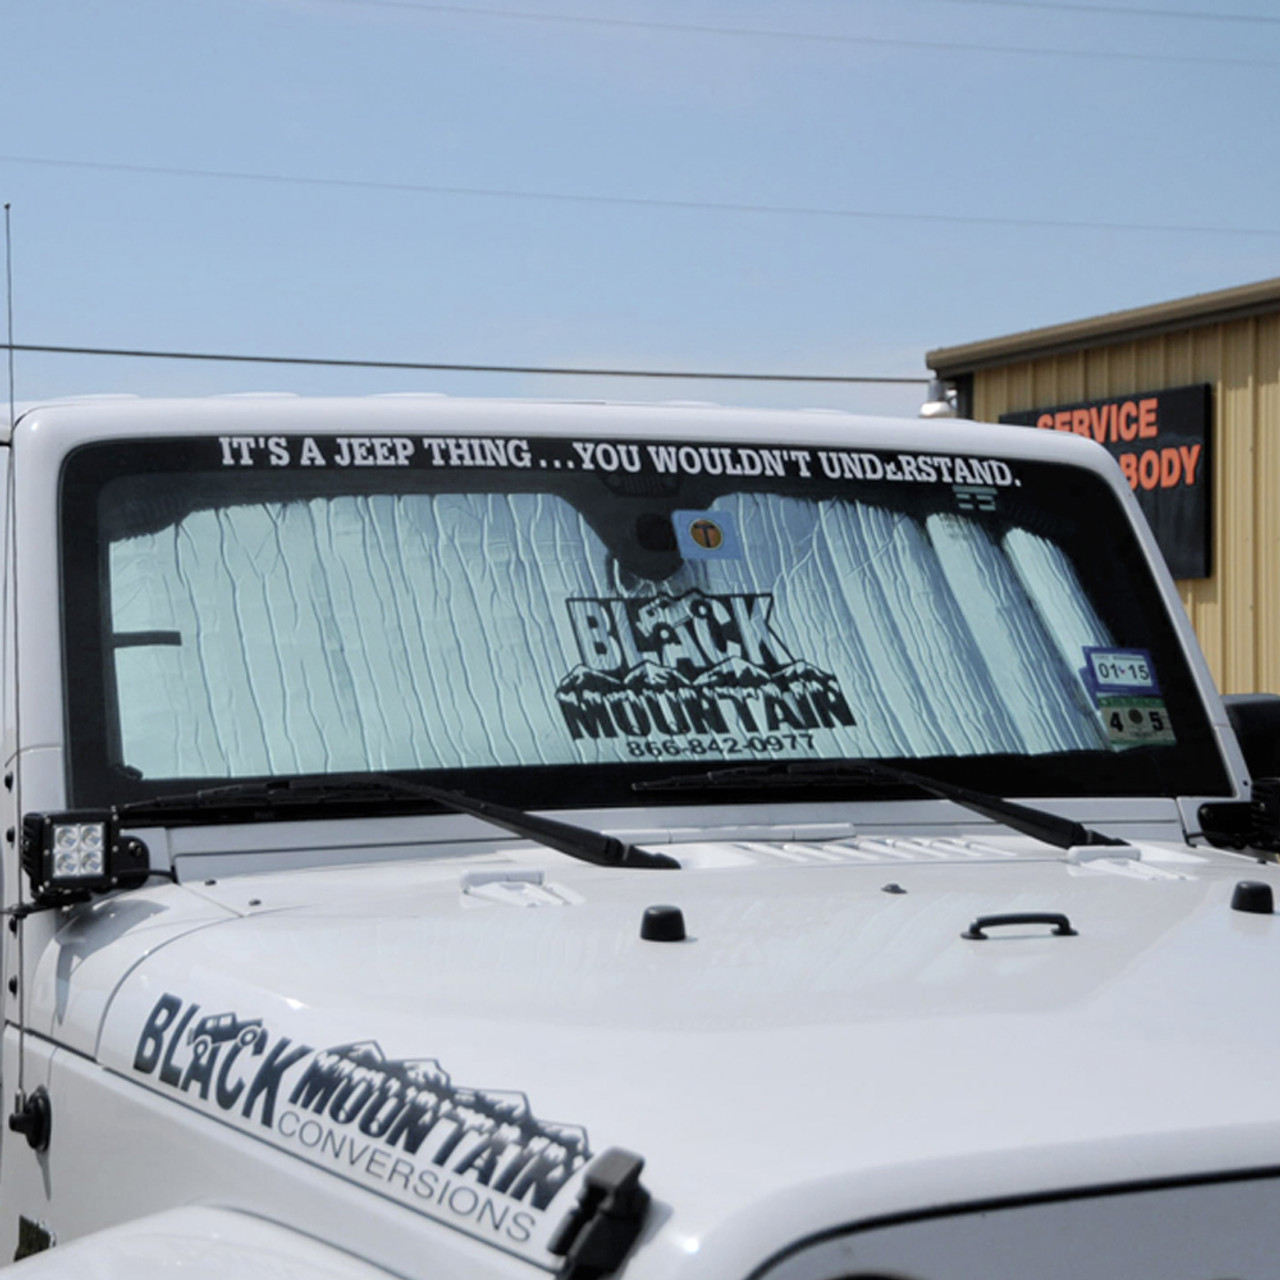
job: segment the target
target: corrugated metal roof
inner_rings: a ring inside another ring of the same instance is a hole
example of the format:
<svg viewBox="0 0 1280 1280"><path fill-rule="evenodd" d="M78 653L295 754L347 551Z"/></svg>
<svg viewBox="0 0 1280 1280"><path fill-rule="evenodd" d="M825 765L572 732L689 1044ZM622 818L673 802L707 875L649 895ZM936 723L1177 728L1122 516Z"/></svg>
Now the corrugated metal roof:
<svg viewBox="0 0 1280 1280"><path fill-rule="evenodd" d="M1114 342L1129 341L1200 326L1280 311L1280 277L1246 285L971 343L932 350L926 354L926 364L941 377L954 377L1019 361L1056 356Z"/></svg>

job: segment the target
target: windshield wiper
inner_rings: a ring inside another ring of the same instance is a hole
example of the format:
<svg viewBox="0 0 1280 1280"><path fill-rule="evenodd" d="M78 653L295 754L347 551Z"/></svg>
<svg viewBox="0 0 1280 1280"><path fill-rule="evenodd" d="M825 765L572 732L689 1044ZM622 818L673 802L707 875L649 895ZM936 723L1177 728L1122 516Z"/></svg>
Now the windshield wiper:
<svg viewBox="0 0 1280 1280"><path fill-rule="evenodd" d="M324 805L384 798L425 799L452 811L467 814L579 860L606 867L679 869L681 864L671 856L647 851L603 833L469 796L453 790L413 782L388 774L330 775L320 778L290 778L233 784L124 804L115 810L121 818L139 820L224 809L263 807L273 814L290 806Z"/></svg>
<svg viewBox="0 0 1280 1280"><path fill-rule="evenodd" d="M862 760L801 761L784 766L768 765L732 767L632 784L635 791L706 790L721 788L762 788L840 785L858 781L899 783L956 803L1029 836L1059 848L1086 846L1125 846L1128 842L1096 831L1076 821L1035 808L878 761Z"/></svg>

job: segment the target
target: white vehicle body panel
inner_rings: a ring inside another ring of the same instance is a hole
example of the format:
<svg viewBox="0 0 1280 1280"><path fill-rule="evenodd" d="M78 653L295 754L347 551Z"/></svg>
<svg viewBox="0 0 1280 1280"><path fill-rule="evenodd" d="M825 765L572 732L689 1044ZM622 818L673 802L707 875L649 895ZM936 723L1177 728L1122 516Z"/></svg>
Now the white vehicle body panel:
<svg viewBox="0 0 1280 1280"><path fill-rule="evenodd" d="M26 1259L20 1274L27 1280L60 1280L64 1277L92 1277L96 1280L143 1280L180 1274L193 1280L222 1280L229 1275L248 1278L262 1276L277 1280L375 1280L388 1274L302 1236L246 1215L207 1208L183 1208L111 1227L90 1238Z"/></svg>
<svg viewBox="0 0 1280 1280"><path fill-rule="evenodd" d="M16 834L6 845L4 1097L46 1091L54 1119L44 1150L6 1131L0 1157L0 1259L13 1257L22 1232L57 1247L18 1264L32 1275L204 1275L507 1277L571 1274L553 1244L606 1151L638 1152L650 1201L633 1243L602 1272L639 1280L832 1280L838 1276L1194 1279L1280 1275L1270 1205L1280 1164L1280 1036L1277 916L1232 909L1239 881L1277 882L1274 867L1198 839L1204 805L1239 806L1250 794L1247 767L1173 586L1117 468L1099 447L1020 429L710 409L466 402L411 397L364 401L113 401L32 409L0 453L12 501L5 514L5 825L78 805L72 757L97 724L76 701L66 512L58 506L70 453L112 442L220 441L224 466L270 469L270 439L348 440L343 456L392 467L410 442L506 436L794 448L812 462L824 449L981 456L1090 473L1124 514L1186 675L1181 696L1196 702L1224 781L1213 790L1090 794L1079 784L1017 798L1129 843L1056 847L948 799L768 790L628 793L625 803L568 784L548 813L675 861L670 869L589 865L475 817L430 810L223 813L172 820L150 810L125 826L147 846L153 879L91 900L29 910L33 884L19 866ZM661 904L680 908L689 936L672 944L641 937L645 910ZM1073 932L999 917L1028 912L1066 918ZM963 936L980 917L997 917L984 938Z"/></svg>

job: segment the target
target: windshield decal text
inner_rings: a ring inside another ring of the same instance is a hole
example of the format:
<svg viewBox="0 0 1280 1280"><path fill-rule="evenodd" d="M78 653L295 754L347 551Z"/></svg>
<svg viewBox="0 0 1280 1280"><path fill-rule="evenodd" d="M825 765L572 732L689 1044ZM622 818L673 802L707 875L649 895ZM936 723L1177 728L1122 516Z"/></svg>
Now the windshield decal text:
<svg viewBox="0 0 1280 1280"><path fill-rule="evenodd" d="M770 624L774 598L766 594L710 595L694 589L675 598L666 594L645 598L572 598L566 603L582 660L557 687L557 699L571 736L581 739L800 731L854 726L855 718L835 676L794 655Z"/></svg>
<svg viewBox="0 0 1280 1280"><path fill-rule="evenodd" d="M555 470L597 473L780 479L984 485L1002 488L1021 484L1010 466L1003 461L954 455L735 445L634 443L620 441L537 438L381 435L265 436L231 435L216 437L222 467L317 468L411 467L421 469Z"/></svg>

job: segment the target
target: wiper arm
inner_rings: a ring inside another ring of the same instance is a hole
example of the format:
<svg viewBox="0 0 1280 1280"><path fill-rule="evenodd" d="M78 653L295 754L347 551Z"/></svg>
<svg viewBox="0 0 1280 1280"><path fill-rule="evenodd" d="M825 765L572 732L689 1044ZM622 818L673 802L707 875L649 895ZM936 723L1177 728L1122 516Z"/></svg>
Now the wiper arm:
<svg viewBox="0 0 1280 1280"><path fill-rule="evenodd" d="M947 799L1031 837L1062 849L1080 846L1125 846L1129 842L1100 833L1078 822L1038 809L882 762L866 760L800 761L781 768L769 765L736 767L635 783L633 790L702 790L723 787L765 788L839 784L857 780L893 782L911 786L934 796Z"/></svg>
<svg viewBox="0 0 1280 1280"><path fill-rule="evenodd" d="M409 781L390 774L363 774L359 775L331 775L316 779L295 778L233 784L125 804L116 809L121 818L162 818L175 812L201 811L220 807L265 806L272 810L290 805L324 804L375 797L404 797L428 800L447 809L472 816L584 862L607 867L679 869L681 863L667 855L650 852L600 832L487 801L475 799L454 790Z"/></svg>
<svg viewBox="0 0 1280 1280"><path fill-rule="evenodd" d="M390 778L404 794L416 794L459 812L473 816L520 836L531 839L576 859L602 866L665 869L680 869L680 863L668 855L647 851L603 833L484 800L477 800L457 791Z"/></svg>

